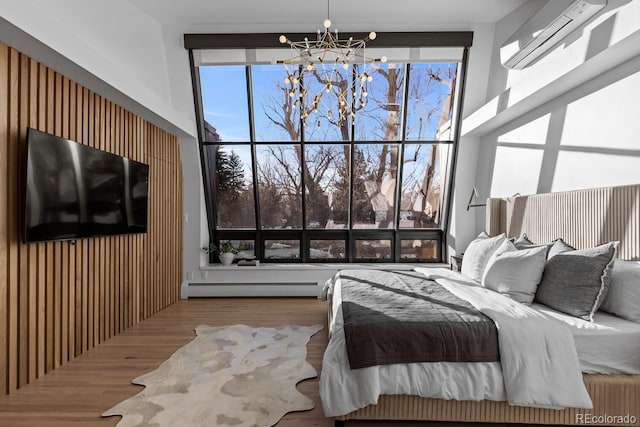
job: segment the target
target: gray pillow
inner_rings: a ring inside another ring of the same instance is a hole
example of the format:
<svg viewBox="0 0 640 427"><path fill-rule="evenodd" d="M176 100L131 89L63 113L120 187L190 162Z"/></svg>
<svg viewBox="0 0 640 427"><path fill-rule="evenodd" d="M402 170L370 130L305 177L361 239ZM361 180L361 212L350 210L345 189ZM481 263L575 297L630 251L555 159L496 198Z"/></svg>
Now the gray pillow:
<svg viewBox="0 0 640 427"><path fill-rule="evenodd" d="M555 241L550 243L538 244L532 243L524 233L521 237L514 242L514 246L519 250L524 250L538 248L545 248L545 259L549 257L548 255L551 248L555 243Z"/></svg>
<svg viewBox="0 0 640 427"><path fill-rule="evenodd" d="M617 250L618 242L611 242L597 247L560 253L549 258L545 266L542 279L536 293L535 300L557 310L585 320L592 321L594 312L598 309L605 297L610 283L612 269Z"/></svg>
<svg viewBox="0 0 640 427"><path fill-rule="evenodd" d="M576 250L575 248L565 242L562 238L558 238L550 244L550 247L548 251L547 258L549 259L553 257L558 254Z"/></svg>

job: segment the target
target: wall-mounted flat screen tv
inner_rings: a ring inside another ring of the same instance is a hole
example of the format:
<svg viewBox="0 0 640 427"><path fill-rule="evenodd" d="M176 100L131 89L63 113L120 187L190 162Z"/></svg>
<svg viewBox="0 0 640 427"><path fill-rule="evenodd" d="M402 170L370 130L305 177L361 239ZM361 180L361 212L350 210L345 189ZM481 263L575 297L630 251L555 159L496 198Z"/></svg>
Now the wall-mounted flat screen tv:
<svg viewBox="0 0 640 427"><path fill-rule="evenodd" d="M147 232L148 185L149 166L139 162L33 129L27 128L27 143L24 216L24 243L55 240L70 240L87 237L136 233Z"/></svg>

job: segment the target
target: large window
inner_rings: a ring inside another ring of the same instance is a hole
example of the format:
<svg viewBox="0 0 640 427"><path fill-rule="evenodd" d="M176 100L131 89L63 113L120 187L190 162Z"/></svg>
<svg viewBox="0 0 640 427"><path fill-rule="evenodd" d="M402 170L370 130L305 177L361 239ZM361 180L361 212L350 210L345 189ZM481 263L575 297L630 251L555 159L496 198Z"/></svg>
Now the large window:
<svg viewBox="0 0 640 427"><path fill-rule="evenodd" d="M462 66L459 60L408 63L399 61L376 65L365 103L349 98L357 114L337 121L339 105L330 106L321 114L304 115L297 98L292 96L286 70L280 65L219 65L195 64L194 69L199 116L209 224L213 241L231 240L240 251L240 257L254 256L265 262L442 262L445 217L453 149L457 141L456 126ZM348 79L357 73L345 72L341 79Z"/></svg>

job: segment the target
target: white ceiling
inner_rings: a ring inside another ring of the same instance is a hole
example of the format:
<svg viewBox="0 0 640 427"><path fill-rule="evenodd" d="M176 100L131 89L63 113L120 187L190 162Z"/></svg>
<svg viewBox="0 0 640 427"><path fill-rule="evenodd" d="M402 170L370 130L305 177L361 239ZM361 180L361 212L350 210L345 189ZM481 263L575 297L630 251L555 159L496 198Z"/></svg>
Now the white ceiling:
<svg viewBox="0 0 640 427"><path fill-rule="evenodd" d="M236 32L314 31L320 27L327 14L327 3L322 0L134 0L128 1L159 23L175 27L184 32L208 32L213 33ZM523 4L526 0L332 0L330 4L330 17L333 23L332 29L344 31L421 31L455 29L464 30L475 23L493 23Z"/></svg>

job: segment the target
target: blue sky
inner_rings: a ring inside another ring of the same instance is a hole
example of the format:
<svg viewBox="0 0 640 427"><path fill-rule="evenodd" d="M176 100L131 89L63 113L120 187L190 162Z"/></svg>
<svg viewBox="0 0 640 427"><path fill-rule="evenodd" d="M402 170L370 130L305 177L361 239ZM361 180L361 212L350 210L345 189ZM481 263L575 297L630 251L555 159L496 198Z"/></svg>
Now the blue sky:
<svg viewBox="0 0 640 427"><path fill-rule="evenodd" d="M205 119L216 128L223 142L249 142L249 125L245 68L242 64L232 66L199 66ZM277 65L252 65L252 77L254 120L256 139L260 141L289 141L289 136L281 129L269 121L264 113L264 105L278 105L282 96L277 90L277 84L282 82L286 74L284 67ZM427 67L437 70L445 69L451 64L413 64L411 72L412 77L409 92L409 99L407 103L408 125L407 139L418 139L418 117L422 116L426 119L423 124L423 137L432 138L439 119L439 112L427 118L428 109L449 90L447 86L432 81L428 91L423 88L416 97L415 90L418 81L415 77L423 75ZM375 121L375 117L384 117L386 112L378 108L372 108L374 103L370 102L367 107L367 115L356 116L356 140L372 139L381 134ZM382 77L374 75L374 80L371 85L369 98L383 99L386 86ZM329 139L339 139L334 127L326 133ZM307 132L307 140L319 140L323 139ZM276 98L276 104L269 100ZM421 83L425 85L426 80L422 79ZM388 64L381 64L386 68Z"/></svg>

